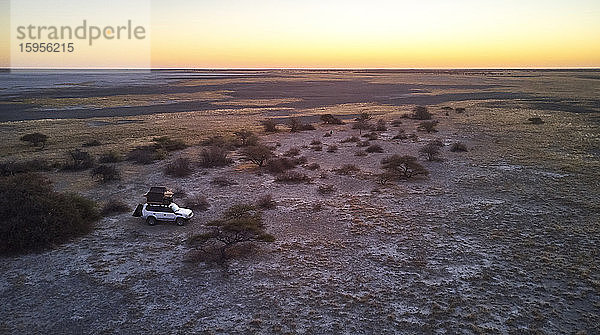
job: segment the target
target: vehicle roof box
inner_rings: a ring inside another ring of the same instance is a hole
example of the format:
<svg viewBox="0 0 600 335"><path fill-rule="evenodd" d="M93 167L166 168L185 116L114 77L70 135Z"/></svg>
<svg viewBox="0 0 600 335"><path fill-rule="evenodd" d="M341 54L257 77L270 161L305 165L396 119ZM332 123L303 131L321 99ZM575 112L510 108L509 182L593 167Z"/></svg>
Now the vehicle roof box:
<svg viewBox="0 0 600 335"><path fill-rule="evenodd" d="M151 187L149 192L144 195L147 199L146 203L161 204L168 204L172 202L173 193L165 187Z"/></svg>

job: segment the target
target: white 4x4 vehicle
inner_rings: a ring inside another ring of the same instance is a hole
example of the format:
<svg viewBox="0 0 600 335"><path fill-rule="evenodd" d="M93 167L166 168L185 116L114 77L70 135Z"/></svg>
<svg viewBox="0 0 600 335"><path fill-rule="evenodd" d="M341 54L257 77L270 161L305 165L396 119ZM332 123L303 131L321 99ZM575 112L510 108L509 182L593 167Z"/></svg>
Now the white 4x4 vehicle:
<svg viewBox="0 0 600 335"><path fill-rule="evenodd" d="M142 208L142 217L145 218L148 225L155 225L157 221L167 221L174 222L180 226L184 226L185 222L192 218L193 214L192 210L180 207L174 203L171 203L168 205L148 204L144 204Z"/></svg>

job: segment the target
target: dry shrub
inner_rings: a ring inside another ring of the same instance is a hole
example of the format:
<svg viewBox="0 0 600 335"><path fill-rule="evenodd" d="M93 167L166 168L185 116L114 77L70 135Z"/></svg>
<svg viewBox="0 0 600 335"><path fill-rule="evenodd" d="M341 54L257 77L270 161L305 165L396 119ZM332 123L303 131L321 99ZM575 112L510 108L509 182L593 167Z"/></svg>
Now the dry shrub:
<svg viewBox="0 0 600 335"><path fill-rule="evenodd" d="M206 148L201 151L200 158L200 167L210 168L221 167L226 166L232 163L232 159L228 158L228 151L220 147L215 146L211 146Z"/></svg>
<svg viewBox="0 0 600 335"><path fill-rule="evenodd" d="M274 133L278 131L277 127L277 123L273 120L272 119L269 119L261 121L261 123L263 127L265 132L270 133Z"/></svg>
<svg viewBox="0 0 600 335"><path fill-rule="evenodd" d="M298 171L290 170L289 170L276 176L275 180L278 182L287 183L296 183L309 182L310 178L306 175Z"/></svg>
<svg viewBox="0 0 600 335"><path fill-rule="evenodd" d="M341 141L341 143L360 142L358 141L360 141L359 137L355 136L350 136L352 137L349 137Z"/></svg>
<svg viewBox="0 0 600 335"><path fill-rule="evenodd" d="M356 165L352 164L346 164L341 167L337 169L333 170L338 174L343 175L349 175L360 171L360 170Z"/></svg>
<svg viewBox="0 0 600 335"><path fill-rule="evenodd" d="M248 160L261 167L274 155L272 149L262 144L257 144L243 148L241 152L247 161Z"/></svg>
<svg viewBox="0 0 600 335"><path fill-rule="evenodd" d="M87 152L76 149L67 153L68 158L66 163L64 167L65 170L75 171L79 171L88 169L94 166L95 162L93 157Z"/></svg>
<svg viewBox="0 0 600 335"><path fill-rule="evenodd" d="M412 118L414 119L421 120L428 120L432 119L432 114L428 111L427 107L421 106L416 106L413 110Z"/></svg>
<svg viewBox="0 0 600 335"><path fill-rule="evenodd" d="M204 211L208 210L210 207L210 205L205 196L200 194L195 194L185 199L185 207L193 210Z"/></svg>
<svg viewBox="0 0 600 335"><path fill-rule="evenodd" d="M315 130L316 128L311 124L306 124L302 123L299 119L295 118L291 118L288 124L291 132L297 132L302 131Z"/></svg>
<svg viewBox="0 0 600 335"><path fill-rule="evenodd" d="M377 121L375 128L376 131L387 131L387 125L385 120L381 119Z"/></svg>
<svg viewBox="0 0 600 335"><path fill-rule="evenodd" d="M450 150L452 152L466 152L468 151L467 147L464 143L460 142L456 142L451 145Z"/></svg>
<svg viewBox="0 0 600 335"><path fill-rule="evenodd" d="M405 131L402 129L400 129L396 135L391 139L396 140L403 140L408 139L408 135L406 135Z"/></svg>
<svg viewBox="0 0 600 335"><path fill-rule="evenodd" d="M355 152L355 156L362 157L369 155L366 153L368 152L362 151L364 150L360 150Z"/></svg>
<svg viewBox="0 0 600 335"><path fill-rule="evenodd" d="M403 124L402 120L398 119L394 119L396 120L391 121L391 125L394 127L399 127Z"/></svg>
<svg viewBox="0 0 600 335"><path fill-rule="evenodd" d="M96 179L102 183L106 183L112 181L120 180L121 178L120 171L113 165L99 165L93 169L91 173L92 177Z"/></svg>
<svg viewBox="0 0 600 335"><path fill-rule="evenodd" d="M317 170L321 167L320 166L319 164L315 162L305 166L306 169L311 170Z"/></svg>
<svg viewBox="0 0 600 335"><path fill-rule="evenodd" d="M99 159L100 164L101 163L115 163L123 161L123 158L121 154L115 151L111 150L102 154Z"/></svg>
<svg viewBox="0 0 600 335"><path fill-rule="evenodd" d="M337 152L338 150L338 146L336 145L329 145L327 149L327 152L332 153Z"/></svg>
<svg viewBox="0 0 600 335"><path fill-rule="evenodd" d="M361 141L357 143L357 147L366 147L370 146L370 142L366 140L365 141Z"/></svg>
<svg viewBox="0 0 600 335"><path fill-rule="evenodd" d="M107 201L104 205L101 211L101 214L106 217L115 214L119 214L123 213L128 212L131 210L129 206L125 203L122 201L118 199L112 198Z"/></svg>
<svg viewBox="0 0 600 335"><path fill-rule="evenodd" d="M310 144L311 145L313 146L320 145L323 143L319 140L315 140L317 139L313 140L312 140Z"/></svg>
<svg viewBox="0 0 600 335"><path fill-rule="evenodd" d="M163 149L158 148L153 145L147 145L145 146L139 146L135 148L127 154L127 159L134 162L138 164L150 164L157 160L162 160L166 158L167 152Z"/></svg>
<svg viewBox="0 0 600 335"><path fill-rule="evenodd" d="M235 181L230 179L223 176L218 176L220 177L216 177L211 180L211 184L218 185L216 186L222 187L226 187L239 184Z"/></svg>
<svg viewBox="0 0 600 335"><path fill-rule="evenodd" d="M326 124L330 124L339 125L343 124L343 122L341 119L337 118L331 114L324 114L320 116L321 121Z"/></svg>
<svg viewBox="0 0 600 335"><path fill-rule="evenodd" d="M190 175L193 171L191 165L190 159L183 157L179 157L174 160L166 165L165 170L165 174L175 177L185 177Z"/></svg>
<svg viewBox="0 0 600 335"><path fill-rule="evenodd" d="M93 147L102 145L102 144L99 140L95 139L92 139L82 144L83 147Z"/></svg>
<svg viewBox="0 0 600 335"><path fill-rule="evenodd" d="M467 110L464 108L460 107L455 109L456 113L463 113Z"/></svg>
<svg viewBox="0 0 600 335"><path fill-rule="evenodd" d="M264 209L272 209L276 208L277 204L276 203L273 199L271 194L267 194L267 195L262 196L258 199L257 203L257 207Z"/></svg>
<svg viewBox="0 0 600 335"><path fill-rule="evenodd" d="M434 120L430 120L428 121L424 121L419 124L418 129L421 130L428 132L426 133L437 132L436 125L437 127L438 121Z"/></svg>
<svg viewBox="0 0 600 335"><path fill-rule="evenodd" d="M176 139L172 139L166 136L152 138L155 143L154 146L155 146L157 150L163 150L167 152L169 152L181 150L186 148L187 146L184 141Z"/></svg>
<svg viewBox="0 0 600 335"><path fill-rule="evenodd" d="M330 194L335 192L335 186L331 184L326 184L328 185L319 185L318 188L318 192L323 195Z"/></svg>
<svg viewBox="0 0 600 335"><path fill-rule="evenodd" d="M370 145L367 149L364 150L368 153L380 153L384 152L383 148L380 145L376 144L372 144L374 145Z"/></svg>
<svg viewBox="0 0 600 335"><path fill-rule="evenodd" d="M44 134L37 132L36 133L32 133L21 136L20 139L22 141L31 143L33 146L38 147L45 147L45 145L48 139L48 136Z"/></svg>
<svg viewBox="0 0 600 335"><path fill-rule="evenodd" d="M295 147L294 147L292 148L291 148L287 151L284 154L284 156L290 157L294 157L299 155L301 150L299 148Z"/></svg>
<svg viewBox="0 0 600 335"><path fill-rule="evenodd" d="M429 143L422 148L418 151L422 154L425 155L428 161L438 161L440 160L439 156L440 152L440 146L439 146L434 143Z"/></svg>
<svg viewBox="0 0 600 335"><path fill-rule="evenodd" d="M322 145L314 145L310 147L312 148L311 149L318 152L322 151L323 148Z"/></svg>
<svg viewBox="0 0 600 335"><path fill-rule="evenodd" d="M362 137L366 138L368 140L377 140L378 138L378 134L374 132L370 132L370 133L363 135Z"/></svg>
<svg viewBox="0 0 600 335"><path fill-rule="evenodd" d="M305 157L293 158L283 157L278 158L274 158L269 160L266 165L267 170L271 173L276 174L285 172L287 170L292 169L301 164L303 164L307 161Z"/></svg>
<svg viewBox="0 0 600 335"><path fill-rule="evenodd" d="M31 159L33 160L21 161L17 162L13 161L12 162L0 163L0 176L8 176L23 173L46 171L51 170L51 166L47 160L43 159Z"/></svg>

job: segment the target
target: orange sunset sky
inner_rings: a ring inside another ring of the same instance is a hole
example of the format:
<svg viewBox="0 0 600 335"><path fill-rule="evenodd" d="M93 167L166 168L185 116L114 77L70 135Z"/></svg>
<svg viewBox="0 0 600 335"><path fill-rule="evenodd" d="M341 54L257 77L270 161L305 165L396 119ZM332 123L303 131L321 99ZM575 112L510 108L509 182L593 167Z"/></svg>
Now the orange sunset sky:
<svg viewBox="0 0 600 335"><path fill-rule="evenodd" d="M229 0L215 1L155 0L151 2L151 65L156 68L176 67L181 68L499 68L522 67L600 67L600 0L545 1L436 0L416 1L336 1L241 1ZM0 0L0 43L0 67L10 67L10 1ZM123 5L115 9L121 12L136 11L123 1Z"/></svg>

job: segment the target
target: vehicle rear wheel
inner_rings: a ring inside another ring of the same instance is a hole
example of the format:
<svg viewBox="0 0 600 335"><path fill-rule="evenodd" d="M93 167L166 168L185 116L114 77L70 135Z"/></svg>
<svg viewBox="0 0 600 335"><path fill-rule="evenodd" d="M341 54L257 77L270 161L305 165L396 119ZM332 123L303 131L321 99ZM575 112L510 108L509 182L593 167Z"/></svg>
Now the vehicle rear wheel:
<svg viewBox="0 0 600 335"><path fill-rule="evenodd" d="M156 224L156 218L151 216L147 218L146 221L148 225L152 226Z"/></svg>
<svg viewBox="0 0 600 335"><path fill-rule="evenodd" d="M178 226L183 226L185 223L184 219L180 217L176 218L176 221L175 221Z"/></svg>

